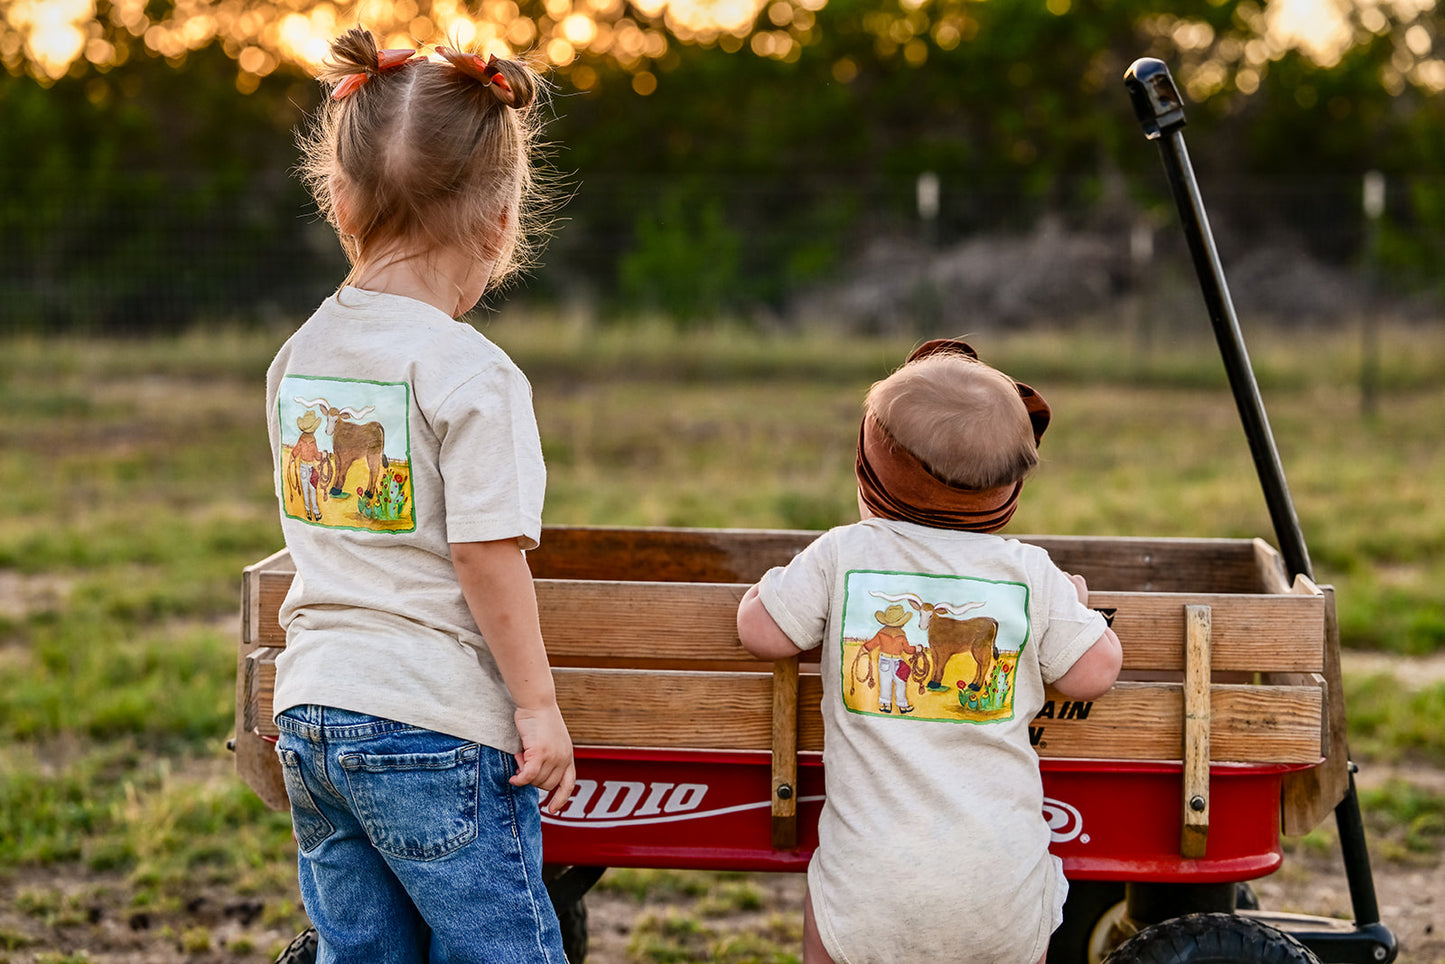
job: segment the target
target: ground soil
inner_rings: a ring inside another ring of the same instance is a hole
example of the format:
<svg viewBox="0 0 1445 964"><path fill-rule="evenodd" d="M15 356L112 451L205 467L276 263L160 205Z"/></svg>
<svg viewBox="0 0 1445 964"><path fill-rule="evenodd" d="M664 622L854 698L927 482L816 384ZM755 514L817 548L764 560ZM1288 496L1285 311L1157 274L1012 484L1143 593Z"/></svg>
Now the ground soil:
<svg viewBox="0 0 1445 964"><path fill-rule="evenodd" d="M130 904L134 889L124 878L100 876L72 866L25 869L0 878L0 964L77 964L82 961L110 964L197 964L269 960L293 935L280 912L295 893L243 897L219 887L200 887L177 905L157 910L138 910ZM777 943L800 931L803 881L799 875L755 875L751 881L762 897L759 908L720 916L699 907L705 898L684 896L639 900L616 889L598 888L587 897L592 964L625 964L636 959L629 950L636 928L649 918L696 917L712 932L767 931ZM1401 964L1445 964L1445 852L1413 853L1386 834L1371 835L1373 877L1382 919L1399 938ZM1307 841L1287 840L1283 869L1252 884L1262 906L1269 910L1352 918L1351 900L1332 825L1329 821ZM1445 795L1445 770L1413 766L1364 765L1358 777L1361 789L1404 779L1434 794ZM1414 685L1445 678L1445 658L1415 661L1346 658L1346 672L1391 670Z"/></svg>

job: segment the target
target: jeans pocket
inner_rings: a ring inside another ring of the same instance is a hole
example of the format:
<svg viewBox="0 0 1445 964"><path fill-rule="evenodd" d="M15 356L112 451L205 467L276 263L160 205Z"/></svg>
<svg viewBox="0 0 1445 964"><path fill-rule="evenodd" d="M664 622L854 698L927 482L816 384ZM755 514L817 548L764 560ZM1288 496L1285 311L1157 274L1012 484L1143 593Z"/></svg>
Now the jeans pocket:
<svg viewBox="0 0 1445 964"><path fill-rule="evenodd" d="M405 860L433 860L448 855L476 839L478 832L477 798L480 775L480 747L473 743L445 751L424 753L346 753L338 760L345 772L355 812L377 850L386 855Z"/></svg>
<svg viewBox="0 0 1445 964"><path fill-rule="evenodd" d="M302 771L300 755L291 749L278 748L277 752L281 763L286 790L291 806L293 830L299 847L304 853L312 851L333 832L334 827L318 807L306 785Z"/></svg>

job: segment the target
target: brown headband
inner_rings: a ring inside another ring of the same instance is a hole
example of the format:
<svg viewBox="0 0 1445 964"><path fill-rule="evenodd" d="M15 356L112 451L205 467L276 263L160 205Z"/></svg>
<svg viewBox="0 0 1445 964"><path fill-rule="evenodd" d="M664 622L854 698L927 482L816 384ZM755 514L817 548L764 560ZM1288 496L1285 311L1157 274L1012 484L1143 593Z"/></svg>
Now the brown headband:
<svg viewBox="0 0 1445 964"><path fill-rule="evenodd" d="M869 415L862 420L857 452L856 471L861 499L875 516L933 527L990 533L1003 527L1016 511L1022 481L990 489L971 489L955 486L936 477L925 465L896 442L873 416ZM1044 399L1029 386L1014 382L1029 415L1036 444L1040 442L1050 420L1050 409ZM977 353L962 340L938 339L926 343L910 353L907 363L938 353L962 353L977 360Z"/></svg>

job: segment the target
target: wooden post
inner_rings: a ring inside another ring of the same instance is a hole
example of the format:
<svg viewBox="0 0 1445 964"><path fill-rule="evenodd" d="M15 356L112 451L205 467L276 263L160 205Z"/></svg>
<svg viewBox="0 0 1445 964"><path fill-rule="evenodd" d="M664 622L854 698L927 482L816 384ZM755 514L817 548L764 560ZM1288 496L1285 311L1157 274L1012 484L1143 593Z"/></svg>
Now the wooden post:
<svg viewBox="0 0 1445 964"><path fill-rule="evenodd" d="M788 850L796 848L798 841L797 818L797 771L799 658L793 657L774 661L772 683L772 799L772 845L775 850Z"/></svg>
<svg viewBox="0 0 1445 964"><path fill-rule="evenodd" d="M1211 611L1208 605L1186 605L1185 610L1184 740L1183 749L1183 827L1181 839L1181 855L1188 858L1202 858L1205 854L1209 824L1208 808L1209 798L1211 663L1210 649Z"/></svg>

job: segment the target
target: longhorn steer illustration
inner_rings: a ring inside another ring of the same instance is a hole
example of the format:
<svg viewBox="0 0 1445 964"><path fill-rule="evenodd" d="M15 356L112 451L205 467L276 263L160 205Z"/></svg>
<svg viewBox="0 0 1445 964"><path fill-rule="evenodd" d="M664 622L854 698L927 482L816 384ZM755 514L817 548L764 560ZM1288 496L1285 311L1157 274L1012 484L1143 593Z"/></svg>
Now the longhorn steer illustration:
<svg viewBox="0 0 1445 964"><path fill-rule="evenodd" d="M375 409L372 405L359 410L333 406L324 398L308 400L297 397L296 402L308 407L317 407L326 416L326 432L332 436L335 467L329 496L340 497L344 495L343 487L349 467L359 459L365 460L369 473L364 495L369 499L374 495L382 469L388 466L389 462L384 452L385 434L383 425L379 422L357 422Z"/></svg>
<svg viewBox="0 0 1445 964"><path fill-rule="evenodd" d="M998 621L991 617L955 618L962 614L986 604L982 602L954 603L929 603L913 593L891 595L873 590L872 595L894 602L905 602L919 613L919 627L926 631L933 666L927 686L931 690L945 689L942 679L947 662L955 655L966 652L972 656L976 669L967 689L976 692L983 687L998 655L996 646Z"/></svg>

